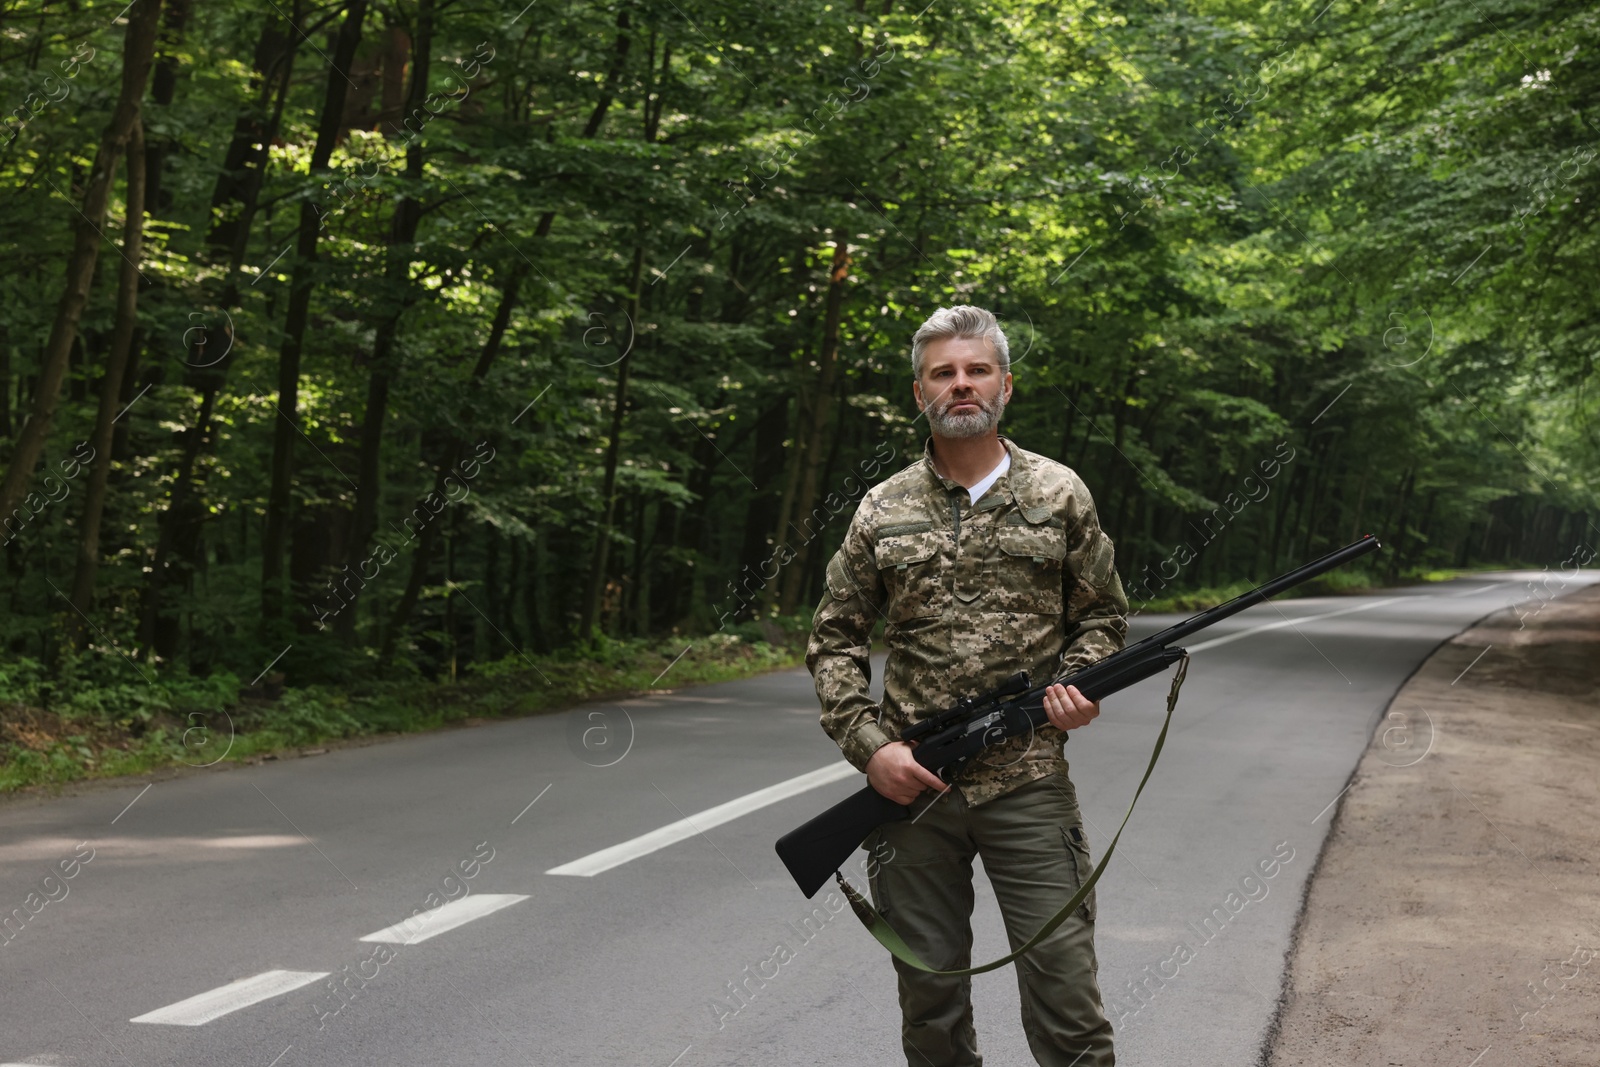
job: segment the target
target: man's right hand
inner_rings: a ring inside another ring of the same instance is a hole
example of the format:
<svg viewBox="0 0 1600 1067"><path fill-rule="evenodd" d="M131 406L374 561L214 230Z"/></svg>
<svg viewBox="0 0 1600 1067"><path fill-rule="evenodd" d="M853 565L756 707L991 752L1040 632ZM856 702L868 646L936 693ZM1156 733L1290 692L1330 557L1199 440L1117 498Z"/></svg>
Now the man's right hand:
<svg viewBox="0 0 1600 1067"><path fill-rule="evenodd" d="M894 741L879 748L869 760L866 770L870 785L882 795L902 805L908 805L927 787L942 793L949 788L948 784L916 761L911 753L917 742Z"/></svg>

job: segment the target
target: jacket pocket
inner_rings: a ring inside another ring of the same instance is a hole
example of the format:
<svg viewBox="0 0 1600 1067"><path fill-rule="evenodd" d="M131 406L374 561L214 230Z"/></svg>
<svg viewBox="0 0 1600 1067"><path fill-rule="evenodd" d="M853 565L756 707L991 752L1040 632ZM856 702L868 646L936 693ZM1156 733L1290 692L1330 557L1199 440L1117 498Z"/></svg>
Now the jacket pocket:
<svg viewBox="0 0 1600 1067"><path fill-rule="evenodd" d="M927 529L907 532L901 527L888 536L880 536L875 547L875 562L887 589L887 620L891 623L901 623L913 619L940 615L947 609L948 593L942 548L946 539L944 533Z"/></svg>
<svg viewBox="0 0 1600 1067"><path fill-rule="evenodd" d="M825 572L825 583L830 595L839 600L847 600L859 593L859 587L851 576L842 553L836 553L827 566Z"/></svg>
<svg viewBox="0 0 1600 1067"><path fill-rule="evenodd" d="M1046 523L1029 524L1022 520L1020 513L1014 513L1010 519L996 527L996 536L1000 552L994 577L995 605L997 609L1032 613L1057 614L1063 610L1064 563L1068 551L1064 528Z"/></svg>

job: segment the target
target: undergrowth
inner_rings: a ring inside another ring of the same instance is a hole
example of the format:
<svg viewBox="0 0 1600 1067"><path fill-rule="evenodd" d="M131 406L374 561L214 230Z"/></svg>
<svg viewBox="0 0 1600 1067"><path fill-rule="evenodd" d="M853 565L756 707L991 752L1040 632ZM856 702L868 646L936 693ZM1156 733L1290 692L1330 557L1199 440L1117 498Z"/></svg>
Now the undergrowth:
<svg viewBox="0 0 1600 1067"><path fill-rule="evenodd" d="M282 688L280 692L244 687L236 674L221 670L204 678L120 661L100 649L69 656L52 671L33 659L0 660L0 793L90 778L142 773L162 767L244 761L346 738L434 729L468 719L502 718L552 712L598 697L730 680L802 663L808 617L795 616L763 627L750 623L698 638L640 639L602 638L588 646L546 655L511 654L499 660L473 665L454 682L426 683L413 678Z"/></svg>

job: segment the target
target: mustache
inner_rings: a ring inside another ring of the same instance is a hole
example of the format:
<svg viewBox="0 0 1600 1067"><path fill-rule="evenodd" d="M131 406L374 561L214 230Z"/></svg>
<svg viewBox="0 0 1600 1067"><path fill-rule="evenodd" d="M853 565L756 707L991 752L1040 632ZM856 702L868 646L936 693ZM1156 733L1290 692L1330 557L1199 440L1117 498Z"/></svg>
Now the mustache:
<svg viewBox="0 0 1600 1067"><path fill-rule="evenodd" d="M948 397L936 403L935 410L941 414L947 414L955 407L962 404L970 404L976 407L981 411L993 411L1003 406L1004 402L1003 395L998 394L993 398L988 400L978 395L959 397Z"/></svg>

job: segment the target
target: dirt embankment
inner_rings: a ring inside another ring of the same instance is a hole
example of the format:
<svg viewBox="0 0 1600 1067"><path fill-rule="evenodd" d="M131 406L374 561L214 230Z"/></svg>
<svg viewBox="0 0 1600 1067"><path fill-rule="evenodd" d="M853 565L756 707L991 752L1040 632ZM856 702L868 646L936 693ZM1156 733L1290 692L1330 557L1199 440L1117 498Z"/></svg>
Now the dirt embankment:
<svg viewBox="0 0 1600 1067"><path fill-rule="evenodd" d="M1402 1065L1406 1067L1594 1067L1600 1050L1600 585L1545 602L1533 601L1492 616L1443 645L1398 693L1346 793L1309 889L1277 1022L1263 1060L1271 1067Z"/></svg>

